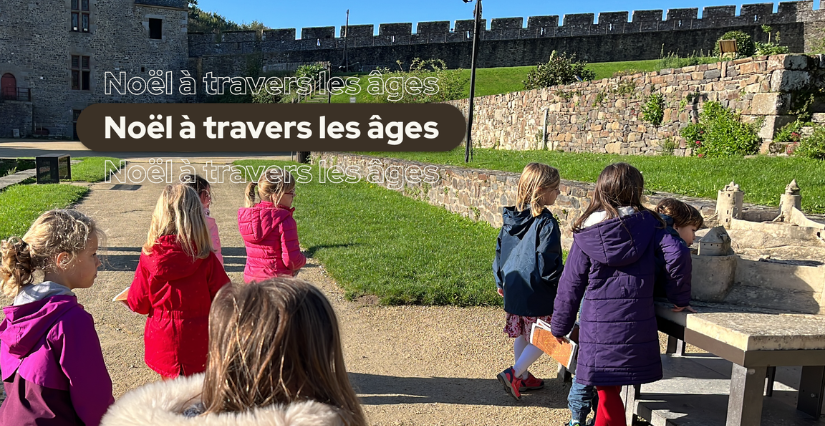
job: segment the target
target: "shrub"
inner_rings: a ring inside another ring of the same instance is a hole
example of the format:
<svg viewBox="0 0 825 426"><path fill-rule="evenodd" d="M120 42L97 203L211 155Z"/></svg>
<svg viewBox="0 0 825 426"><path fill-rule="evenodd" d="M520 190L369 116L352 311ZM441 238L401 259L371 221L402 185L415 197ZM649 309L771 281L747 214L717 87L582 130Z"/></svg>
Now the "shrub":
<svg viewBox="0 0 825 426"><path fill-rule="evenodd" d="M382 90L380 94L369 94L369 87L365 88L368 94L367 101L375 103L422 103L441 102L464 98L464 88L468 83L469 77L460 69L448 70L445 62L440 59L423 60L419 58L414 58L407 72L402 69L398 71L391 71L387 69L380 69L380 76L369 76L367 80L369 85L378 84L387 90ZM413 78L423 81L427 78L437 78L438 93L428 94L422 90L417 93L412 93L403 89L403 85L397 83L399 78L405 82Z"/></svg>
<svg viewBox="0 0 825 426"><path fill-rule="evenodd" d="M797 120L784 126L774 137L773 142L800 142L800 134L803 124L800 120Z"/></svg>
<svg viewBox="0 0 825 426"><path fill-rule="evenodd" d="M643 118L646 121L657 126L661 124L664 116L664 110L665 104L663 95L656 93L649 96L642 108Z"/></svg>
<svg viewBox="0 0 825 426"><path fill-rule="evenodd" d="M825 160L825 126L817 125L814 129L812 135L801 140L798 147L792 152L796 155L803 157L821 160Z"/></svg>
<svg viewBox="0 0 825 426"><path fill-rule="evenodd" d="M775 43L771 41L773 29L767 25L762 25L761 27L762 31L768 35L768 43L755 42L755 50L757 55L769 55L784 54L789 52L789 48L786 46L781 46L777 44L780 42L780 35L779 31L776 31Z"/></svg>
<svg viewBox="0 0 825 426"><path fill-rule="evenodd" d="M740 156L756 153L759 147L760 139L757 134L756 126L741 122L738 115L723 107L720 103L711 101L705 103L699 119L699 123L686 126L681 133L682 137L694 148L694 153L700 157L717 157Z"/></svg>
<svg viewBox="0 0 825 426"><path fill-rule="evenodd" d="M523 81L525 90L535 89L572 83L578 81L576 77L588 81L595 79L595 72L586 68L586 61L577 61L575 53L568 57L566 53L558 54L553 51L548 62L539 65L528 73L527 79Z"/></svg>
<svg viewBox="0 0 825 426"><path fill-rule="evenodd" d="M320 73L326 69L323 64L317 63L319 64L315 64L303 65L298 67L295 73L295 77L300 78L304 78L304 77L312 79L316 83L320 81Z"/></svg>
<svg viewBox="0 0 825 426"><path fill-rule="evenodd" d="M727 40L732 39L736 41L737 51L737 58L753 56L755 49L755 45L751 37L747 34L741 31L729 31L723 35L718 39L714 48L714 56L720 56L719 40Z"/></svg>

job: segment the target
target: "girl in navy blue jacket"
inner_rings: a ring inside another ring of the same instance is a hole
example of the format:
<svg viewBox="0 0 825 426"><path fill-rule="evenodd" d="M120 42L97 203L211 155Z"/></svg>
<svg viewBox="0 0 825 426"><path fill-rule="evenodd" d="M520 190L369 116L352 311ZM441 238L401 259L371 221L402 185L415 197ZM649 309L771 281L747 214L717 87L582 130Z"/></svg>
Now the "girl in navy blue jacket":
<svg viewBox="0 0 825 426"><path fill-rule="evenodd" d="M505 333L514 339L515 364L498 375L498 379L512 396L519 400L521 391L539 389L544 386L544 382L534 377L527 371L528 367L538 359L543 352L529 342L532 325L539 319L549 323L553 312L553 306L559 279L563 270L560 232L558 223L552 214L544 207L554 204L559 193L560 177L556 169L544 164L530 163L524 169L519 181L516 206L503 208L503 225L498 238L493 268L499 295L503 296L506 315Z"/></svg>

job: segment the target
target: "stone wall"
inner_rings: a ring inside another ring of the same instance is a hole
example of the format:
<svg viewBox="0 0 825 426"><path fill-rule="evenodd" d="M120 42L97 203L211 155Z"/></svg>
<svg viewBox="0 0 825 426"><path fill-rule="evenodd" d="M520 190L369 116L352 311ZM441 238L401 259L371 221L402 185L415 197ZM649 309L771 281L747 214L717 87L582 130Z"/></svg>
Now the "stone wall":
<svg viewBox="0 0 825 426"><path fill-rule="evenodd" d="M137 75L148 80L150 70L175 71L175 78L180 78L180 70L185 70L188 59L187 26L187 2L180 0L89 0L89 32L71 32L71 0L42 1L4 0L0 5L0 18L3 28L0 40L0 74L9 73L15 76L18 88L31 88L32 104L32 120L35 127L48 129L51 135L72 136L73 110L81 110L94 103L117 102L179 102L179 96L106 96L103 90L104 72L109 71L116 75L121 71L127 72L127 79ZM71 90L71 59L73 55L89 57L90 90ZM149 39L149 19L162 19L162 39Z"/></svg>
<svg viewBox="0 0 825 426"><path fill-rule="evenodd" d="M475 169L438 165L439 181L435 184L403 182L403 186L395 187L386 182L381 186L398 191L413 198L419 199L474 220L487 222L494 227L500 227L502 223L501 210L503 206L511 206L516 203L517 185L520 174L500 171ZM562 231L563 244L567 249L572 243L571 225L583 212L589 204L595 184L566 180L562 180L560 188L561 193L550 210L559 218ZM324 159L326 165L343 167L356 166L365 174L370 167L379 167L386 171L390 166L399 167L403 170L412 165L422 167L429 164L403 160L333 152L313 152L311 157L314 164ZM700 210L705 218L707 226L712 226L714 222L716 202L712 200L679 196L665 193L658 193L648 197L647 202L654 205L663 198L672 197L682 200ZM752 211L761 210L756 205L746 207ZM776 217L776 212L770 212L764 216Z"/></svg>
<svg viewBox="0 0 825 426"><path fill-rule="evenodd" d="M0 100L0 128L0 138L10 138L14 136L14 130L17 129L21 138L32 135L32 103L23 101L4 101Z"/></svg>
<svg viewBox="0 0 825 426"><path fill-rule="evenodd" d="M685 141L679 135L681 129L696 120L704 102L718 100L724 107L743 113L743 120L762 123L760 136L769 141L778 129L796 118L790 113L794 106L813 90L824 87L825 56L778 55L770 57L759 56L731 61L650 72L535 90L517 92L476 98L474 108L473 144L478 147L517 150L544 149L625 154L658 154L668 140L675 144L674 155L691 155L691 141ZM652 93L661 94L665 99L664 120L659 126L643 121L642 107ZM466 113L467 99L448 102Z"/></svg>
<svg viewBox="0 0 825 426"><path fill-rule="evenodd" d="M664 51L685 55L713 50L716 40L727 31L738 30L746 32L759 41L767 41L767 35L762 32L761 25L767 24L782 34L782 42L793 52L809 51L814 39L821 38L819 31L825 23L825 9L813 10L813 1L779 3L777 13L773 13L773 3L743 5L737 17L735 6L705 7L699 20L698 8L621 12L575 14L562 16L537 16L528 18L525 27L523 18L493 18L488 29L485 20L480 38L483 42L478 59L478 67L499 67L531 65L546 61L553 50L574 53L589 62L602 62L655 59ZM419 22L414 33L412 23L379 24L378 35L374 35L374 25L350 26L348 37L335 37L336 27L303 28L300 32L293 28L268 30L260 34L254 31L225 32L221 34L193 33L189 35L189 51L192 56L232 56L241 61L244 54L261 53L264 69L286 69L296 64L330 61L335 66L343 64L345 44L349 63L353 70L368 71L377 67L395 68L397 59L408 65L415 58L441 58L452 68L470 68L473 20L456 20L452 29L449 21ZM341 27L338 34L346 34L345 28Z"/></svg>

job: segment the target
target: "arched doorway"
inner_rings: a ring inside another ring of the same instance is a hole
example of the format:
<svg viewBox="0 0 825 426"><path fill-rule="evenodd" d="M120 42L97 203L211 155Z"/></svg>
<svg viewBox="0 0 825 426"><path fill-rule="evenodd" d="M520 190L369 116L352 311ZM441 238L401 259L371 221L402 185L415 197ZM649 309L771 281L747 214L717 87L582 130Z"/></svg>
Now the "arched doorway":
<svg viewBox="0 0 825 426"><path fill-rule="evenodd" d="M16 80L14 76L9 73L4 73L0 79L0 94L3 99L16 100L17 96L17 91Z"/></svg>

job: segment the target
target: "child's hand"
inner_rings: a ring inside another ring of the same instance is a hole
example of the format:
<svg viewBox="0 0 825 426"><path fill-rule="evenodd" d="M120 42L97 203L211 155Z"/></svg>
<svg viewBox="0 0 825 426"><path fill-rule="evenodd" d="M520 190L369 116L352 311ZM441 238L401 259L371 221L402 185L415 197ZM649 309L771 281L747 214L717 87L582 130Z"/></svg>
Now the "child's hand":
<svg viewBox="0 0 825 426"><path fill-rule="evenodd" d="M567 339L566 339L562 337L556 337L554 336L558 343L560 344L564 344L568 343Z"/></svg>
<svg viewBox="0 0 825 426"><path fill-rule="evenodd" d="M503 293L503 289L501 288L497 288L497 292L499 296L503 297L504 295Z"/></svg>
<svg viewBox="0 0 825 426"><path fill-rule="evenodd" d="M691 313L697 313L697 311L695 309L688 305L683 307L679 307L674 305L674 308L671 310L674 312L680 312L684 310L686 310Z"/></svg>

